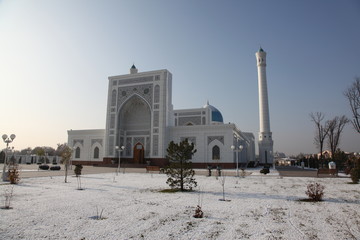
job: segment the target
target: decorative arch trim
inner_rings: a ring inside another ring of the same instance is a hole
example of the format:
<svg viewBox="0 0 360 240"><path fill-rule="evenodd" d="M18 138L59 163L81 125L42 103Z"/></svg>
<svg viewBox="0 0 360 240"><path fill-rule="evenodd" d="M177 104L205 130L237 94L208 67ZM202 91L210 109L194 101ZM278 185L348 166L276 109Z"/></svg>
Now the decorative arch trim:
<svg viewBox="0 0 360 240"><path fill-rule="evenodd" d="M224 146L224 136L208 136L208 145L215 140L217 140L223 144Z"/></svg>

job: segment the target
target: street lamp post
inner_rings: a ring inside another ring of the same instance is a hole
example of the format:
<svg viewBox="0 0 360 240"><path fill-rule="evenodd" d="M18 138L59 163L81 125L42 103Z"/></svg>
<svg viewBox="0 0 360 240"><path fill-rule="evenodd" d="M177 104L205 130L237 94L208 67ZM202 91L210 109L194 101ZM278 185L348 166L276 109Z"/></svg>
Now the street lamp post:
<svg viewBox="0 0 360 240"><path fill-rule="evenodd" d="M116 149L119 153L118 157L119 159L118 163L117 176L120 171L120 165L121 155L121 151L122 151L126 148L123 146L119 147L121 146L117 146L115 147Z"/></svg>
<svg viewBox="0 0 360 240"><path fill-rule="evenodd" d="M236 176L239 177L239 173L238 160L238 156L241 151L242 151L243 147L242 145L239 145L237 149L233 144L231 147L231 148L236 154Z"/></svg>
<svg viewBox="0 0 360 240"><path fill-rule="evenodd" d="M5 143L6 143L6 147L4 165L2 175L2 180L5 181L6 181L8 176L7 177L6 168L8 163L7 158L8 158L7 153L7 152L9 148L9 144L14 140L16 136L15 134L11 134L9 138L7 134L3 134L5 135L2 135L2 138Z"/></svg>

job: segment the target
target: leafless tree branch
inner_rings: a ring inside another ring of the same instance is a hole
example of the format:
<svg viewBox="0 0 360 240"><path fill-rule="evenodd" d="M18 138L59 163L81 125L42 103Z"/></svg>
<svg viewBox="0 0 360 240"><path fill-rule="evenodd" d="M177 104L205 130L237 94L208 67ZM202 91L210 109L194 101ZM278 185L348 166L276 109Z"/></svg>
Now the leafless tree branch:
<svg viewBox="0 0 360 240"><path fill-rule="evenodd" d="M354 128L359 134L360 132L360 79L358 76L353 83L344 93L344 94L348 100L353 116L352 115L353 119L351 121Z"/></svg>

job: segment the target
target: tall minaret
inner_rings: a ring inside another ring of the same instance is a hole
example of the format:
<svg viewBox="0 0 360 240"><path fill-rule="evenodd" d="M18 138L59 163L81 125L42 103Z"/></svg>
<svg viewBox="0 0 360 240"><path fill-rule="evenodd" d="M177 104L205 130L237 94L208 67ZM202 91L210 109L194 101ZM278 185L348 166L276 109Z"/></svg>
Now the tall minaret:
<svg viewBox="0 0 360 240"><path fill-rule="evenodd" d="M256 54L258 73L258 78L259 100L259 113L260 127L258 144L259 146L259 160L260 164L273 164L273 146L272 133L270 129L269 109L268 98L267 84L266 75L266 52L260 47L259 51Z"/></svg>

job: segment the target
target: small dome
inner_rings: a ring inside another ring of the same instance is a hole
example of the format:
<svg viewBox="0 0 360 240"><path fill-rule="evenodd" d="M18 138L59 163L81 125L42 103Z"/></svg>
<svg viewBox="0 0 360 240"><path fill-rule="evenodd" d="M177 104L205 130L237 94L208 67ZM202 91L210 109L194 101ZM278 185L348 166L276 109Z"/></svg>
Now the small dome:
<svg viewBox="0 0 360 240"><path fill-rule="evenodd" d="M262 48L261 46L258 52L264 52L264 50Z"/></svg>
<svg viewBox="0 0 360 240"><path fill-rule="evenodd" d="M221 113L218 109L213 106L209 104L209 102L207 102L207 104L202 108L209 108L211 111L211 121L214 122L218 122L223 123L223 117Z"/></svg>
<svg viewBox="0 0 360 240"><path fill-rule="evenodd" d="M133 64L131 68L132 69L136 69L135 65Z"/></svg>

